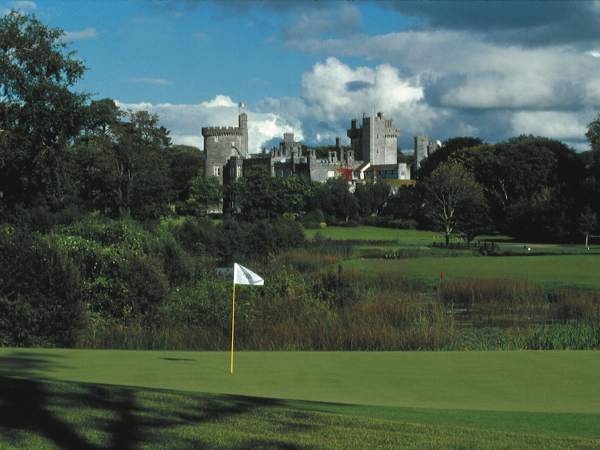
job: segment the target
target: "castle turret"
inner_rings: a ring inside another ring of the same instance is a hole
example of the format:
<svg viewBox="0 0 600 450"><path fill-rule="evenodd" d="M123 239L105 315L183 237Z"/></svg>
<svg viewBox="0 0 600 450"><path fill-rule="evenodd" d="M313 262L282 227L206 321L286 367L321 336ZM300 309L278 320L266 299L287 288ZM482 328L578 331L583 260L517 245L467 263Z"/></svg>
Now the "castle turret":
<svg viewBox="0 0 600 450"><path fill-rule="evenodd" d="M242 136L241 148L240 150L244 155L244 157L247 157L248 151L248 119L246 113L240 113L238 118L239 128L241 130Z"/></svg>
<svg viewBox="0 0 600 450"><path fill-rule="evenodd" d="M248 157L248 120L245 112L238 115L238 127L202 127L202 134L204 138L205 172L205 176L216 176L222 184L225 172L229 159L233 157L244 159ZM237 168L232 179L239 176Z"/></svg>

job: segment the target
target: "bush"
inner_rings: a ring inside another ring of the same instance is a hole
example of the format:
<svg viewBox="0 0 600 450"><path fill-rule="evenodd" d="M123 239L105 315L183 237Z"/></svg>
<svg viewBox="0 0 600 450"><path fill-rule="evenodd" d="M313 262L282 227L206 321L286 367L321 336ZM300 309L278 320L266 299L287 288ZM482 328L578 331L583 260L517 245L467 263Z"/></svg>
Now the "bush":
<svg viewBox="0 0 600 450"><path fill-rule="evenodd" d="M77 269L60 250L56 242L44 240L37 236L5 231L0 233L0 344L7 346L68 346L74 343L83 325L83 310L80 302L81 290L80 276Z"/></svg>

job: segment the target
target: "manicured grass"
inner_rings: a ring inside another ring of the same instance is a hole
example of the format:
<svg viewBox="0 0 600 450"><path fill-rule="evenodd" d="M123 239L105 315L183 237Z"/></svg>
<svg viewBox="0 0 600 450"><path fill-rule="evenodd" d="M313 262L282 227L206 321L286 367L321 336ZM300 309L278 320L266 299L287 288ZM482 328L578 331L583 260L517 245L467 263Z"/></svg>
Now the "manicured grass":
<svg viewBox="0 0 600 450"><path fill-rule="evenodd" d="M593 289L600 289L600 255L544 255L536 256L480 257L476 256L441 257L425 257L390 260L374 259L354 259L345 262L346 266L354 268L367 273L382 273L416 277L435 282L440 280L440 272L444 272L446 279L461 278L488 278L509 279L514 278L525 279L542 284L549 287L572 286Z"/></svg>
<svg viewBox="0 0 600 450"><path fill-rule="evenodd" d="M395 229L380 227L365 226L351 227L341 227L332 226L321 229L305 229L306 238L312 239L318 233L325 238L335 240L370 241L389 241L389 245L381 246L360 246L360 249L373 248L380 248L388 250L408 248L418 249L425 255L438 255L464 253L465 255L473 253L471 249L458 250L439 248L431 248L431 243L444 241L442 233L431 231L404 229ZM528 243L516 242L508 236L482 235L476 237L475 240L495 242L499 251L507 251L526 255L533 254L600 254L600 245L596 244L591 245L588 251L583 244L564 244Z"/></svg>
<svg viewBox="0 0 600 450"><path fill-rule="evenodd" d="M600 391L596 389L600 363L599 352L243 352L238 355L236 375L230 376L227 371L227 352L168 352L97 350L1 349L0 354L0 447L31 448L124 448L139 446L146 448L191 448L202 446L213 448L500 448L594 448L600 445Z"/></svg>
<svg viewBox="0 0 600 450"><path fill-rule="evenodd" d="M191 352L39 349L35 350L1 349L0 354L3 374L38 376L56 380L111 384L191 391L370 405L427 408L520 411L600 413L600 390L594 388L600 368L600 353L592 351L570 352L283 352L241 352L237 354L237 369L234 376L228 375L228 352Z"/></svg>

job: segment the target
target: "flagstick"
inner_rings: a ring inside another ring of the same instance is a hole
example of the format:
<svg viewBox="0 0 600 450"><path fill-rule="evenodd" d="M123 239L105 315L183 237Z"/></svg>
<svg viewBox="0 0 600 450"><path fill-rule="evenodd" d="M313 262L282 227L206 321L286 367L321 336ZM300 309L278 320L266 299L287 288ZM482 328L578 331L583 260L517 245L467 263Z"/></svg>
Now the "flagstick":
<svg viewBox="0 0 600 450"><path fill-rule="evenodd" d="M230 364L230 374L232 374L233 376L234 370L234 338L235 316L235 278L233 282L232 305L232 316L231 337L231 341Z"/></svg>

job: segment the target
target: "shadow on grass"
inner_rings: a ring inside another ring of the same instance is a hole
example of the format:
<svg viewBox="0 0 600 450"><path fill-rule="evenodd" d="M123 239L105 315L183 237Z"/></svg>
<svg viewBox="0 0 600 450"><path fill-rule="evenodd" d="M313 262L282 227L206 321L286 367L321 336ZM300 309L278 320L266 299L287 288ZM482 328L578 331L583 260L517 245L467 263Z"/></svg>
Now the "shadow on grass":
<svg viewBox="0 0 600 450"><path fill-rule="evenodd" d="M211 448L201 439L203 426L250 413L259 408L268 408L279 405L279 401L271 399L222 395L189 395L167 391L143 390L114 386L48 381L41 378L45 372L62 364L60 358L41 353L17 352L0 358L0 446L9 445L19 448L31 448L41 441L50 443L62 449L128 449L148 444L163 448ZM266 436L258 440L255 435L234 446L238 448L300 449L301 447ZM184 437L179 441L175 427L192 427L199 432L186 446ZM286 432L293 433L294 429L290 427Z"/></svg>

